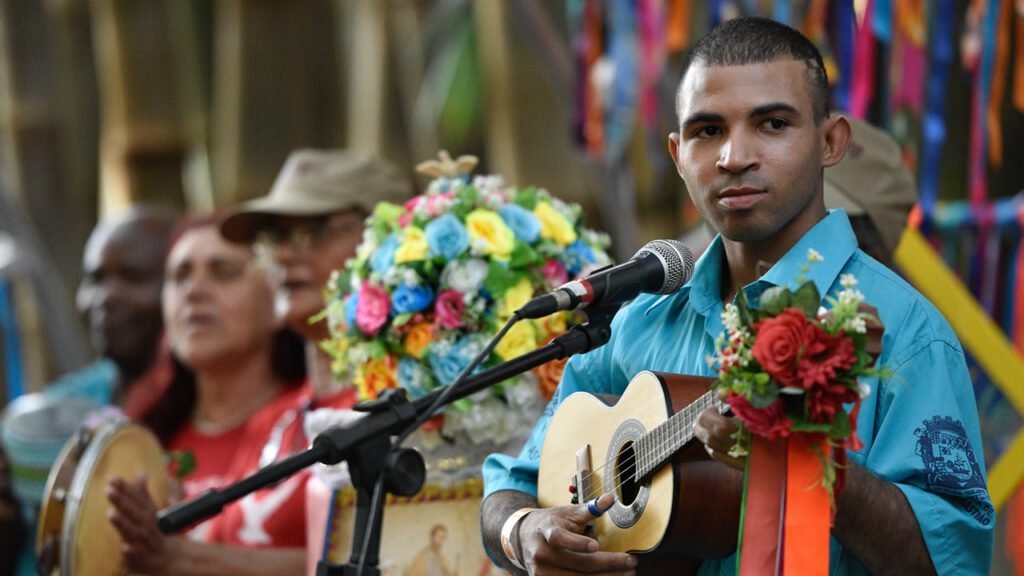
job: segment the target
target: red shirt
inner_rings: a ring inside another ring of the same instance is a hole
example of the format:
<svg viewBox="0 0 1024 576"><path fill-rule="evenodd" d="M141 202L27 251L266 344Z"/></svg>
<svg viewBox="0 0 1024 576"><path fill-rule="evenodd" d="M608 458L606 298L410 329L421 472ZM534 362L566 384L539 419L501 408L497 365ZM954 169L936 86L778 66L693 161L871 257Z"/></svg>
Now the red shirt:
<svg viewBox="0 0 1024 576"><path fill-rule="evenodd" d="M209 541L251 547L305 547L306 541L305 490L311 472L304 469L274 486L256 491L225 507L222 513L212 520ZM249 476L263 466L303 450L310 444L303 430L304 414L313 407L349 408L357 401L355 388L346 389L329 398L312 402L309 384L283 395L252 417L248 423L249 433L235 448L236 453L227 475L236 480Z"/></svg>

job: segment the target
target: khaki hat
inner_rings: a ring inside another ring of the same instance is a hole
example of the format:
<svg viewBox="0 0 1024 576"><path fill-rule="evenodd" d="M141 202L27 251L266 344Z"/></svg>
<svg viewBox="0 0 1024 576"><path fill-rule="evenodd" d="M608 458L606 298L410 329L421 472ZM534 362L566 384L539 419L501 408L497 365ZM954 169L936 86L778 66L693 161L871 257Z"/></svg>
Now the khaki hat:
<svg viewBox="0 0 1024 576"><path fill-rule="evenodd" d="M895 250L903 231L909 214L918 199L916 186L912 175L902 162L902 156L898 144L885 132L861 120L847 117L852 126L853 132L851 142L843 160L838 164L824 170L824 200L827 208L842 208L851 216L867 215L877 230L890 254Z"/></svg>
<svg viewBox="0 0 1024 576"><path fill-rule="evenodd" d="M368 213L372 212L377 203L384 201L402 203L413 195L412 183L405 173L396 165L363 152L344 149L317 150L313 149L299 149L290 154L267 196L243 203L229 214L220 224L221 232L226 239L242 242L252 242L259 232L271 225L276 218L283 216L319 216L359 207Z"/></svg>

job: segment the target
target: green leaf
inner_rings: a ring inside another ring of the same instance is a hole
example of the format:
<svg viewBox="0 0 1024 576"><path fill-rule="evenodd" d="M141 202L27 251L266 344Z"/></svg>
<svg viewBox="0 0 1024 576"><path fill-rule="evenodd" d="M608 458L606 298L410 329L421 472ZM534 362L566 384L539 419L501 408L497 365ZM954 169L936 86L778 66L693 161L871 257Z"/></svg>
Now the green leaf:
<svg viewBox="0 0 1024 576"><path fill-rule="evenodd" d="M803 421L794 418L791 430L795 432L811 432L828 433L832 430L832 425L827 423L815 423Z"/></svg>
<svg viewBox="0 0 1024 576"><path fill-rule="evenodd" d="M787 308L792 306L793 300L793 293L787 288L783 286L774 286L764 291L760 297L759 302L759 309L766 314L773 316L778 314Z"/></svg>
<svg viewBox="0 0 1024 576"><path fill-rule="evenodd" d="M384 225L385 236L387 230L396 230L398 227L398 218L405 212L404 207L388 202L380 202L375 206L373 214L375 227L375 232L380 232L376 225L379 223Z"/></svg>
<svg viewBox="0 0 1024 576"><path fill-rule="evenodd" d="M484 286L496 300L518 281L517 275L512 272L505 265L493 260L489 262L488 275L484 282Z"/></svg>
<svg viewBox="0 0 1024 576"><path fill-rule="evenodd" d="M531 211L534 209L537 203L537 189L533 187L525 187L527 188L520 189L516 195L514 202L524 208Z"/></svg>
<svg viewBox="0 0 1024 576"><path fill-rule="evenodd" d="M750 399L751 404L756 408L761 409L766 408L775 402L778 396L778 387L774 382L770 382L766 385L760 385L752 387L752 393Z"/></svg>
<svg viewBox="0 0 1024 576"><path fill-rule="evenodd" d="M791 305L801 310L810 318L815 318L821 301L819 292L813 282L804 282L792 296L792 303Z"/></svg>
<svg viewBox="0 0 1024 576"><path fill-rule="evenodd" d="M413 317L413 313L405 313L395 316L391 325L396 326L402 326L406 324Z"/></svg>
<svg viewBox="0 0 1024 576"><path fill-rule="evenodd" d="M529 244L517 240L510 256L509 265L510 268L526 268L535 263L539 263L541 259L535 250Z"/></svg>
<svg viewBox="0 0 1024 576"><path fill-rule="evenodd" d="M749 300L744 290L740 290L737 294L736 299L736 304L741 322L744 326L751 326L754 322Z"/></svg>
<svg viewBox="0 0 1024 576"><path fill-rule="evenodd" d="M832 426L831 435L833 438L842 439L849 436L851 432L851 427L849 415L845 410L839 410L835 415Z"/></svg>

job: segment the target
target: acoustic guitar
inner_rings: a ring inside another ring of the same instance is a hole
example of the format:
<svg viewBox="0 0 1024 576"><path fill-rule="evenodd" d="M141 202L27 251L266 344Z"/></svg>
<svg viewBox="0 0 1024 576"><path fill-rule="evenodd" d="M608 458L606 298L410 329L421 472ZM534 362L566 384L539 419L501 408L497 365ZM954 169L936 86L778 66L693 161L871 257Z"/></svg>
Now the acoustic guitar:
<svg viewBox="0 0 1024 576"><path fill-rule="evenodd" d="M676 574L694 573L702 559L723 558L735 552L743 474L709 459L699 442L691 442L693 424L702 410L714 406L723 411L725 407L709 389L714 379L644 371L636 375L618 401L585 393L575 393L565 398L551 420L541 455L538 482L538 501L543 508L588 501L608 491L617 496L613 507L595 521L591 529L602 550L638 553L656 552ZM654 558L643 557L640 568L657 564Z"/></svg>

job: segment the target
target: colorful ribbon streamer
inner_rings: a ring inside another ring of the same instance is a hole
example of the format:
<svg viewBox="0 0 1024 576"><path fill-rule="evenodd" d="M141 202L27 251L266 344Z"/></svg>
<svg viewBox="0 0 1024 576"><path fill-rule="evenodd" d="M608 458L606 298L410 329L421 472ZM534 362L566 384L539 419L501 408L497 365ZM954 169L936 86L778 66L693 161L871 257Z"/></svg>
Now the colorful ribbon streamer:
<svg viewBox="0 0 1024 576"><path fill-rule="evenodd" d="M787 438L769 440L753 435L745 478L737 572L739 576L827 576L829 569L829 549L832 514L830 498L824 486L822 457L830 457L828 444L820 434L795 434Z"/></svg>

